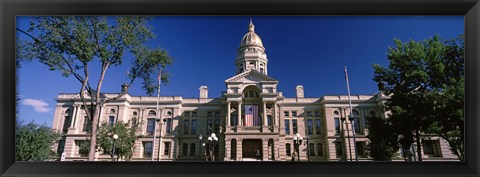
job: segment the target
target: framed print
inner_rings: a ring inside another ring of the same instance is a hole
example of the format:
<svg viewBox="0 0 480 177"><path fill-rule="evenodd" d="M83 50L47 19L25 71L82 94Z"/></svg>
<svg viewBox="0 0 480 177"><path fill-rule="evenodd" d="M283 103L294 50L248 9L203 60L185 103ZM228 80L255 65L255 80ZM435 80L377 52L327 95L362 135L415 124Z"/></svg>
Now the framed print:
<svg viewBox="0 0 480 177"><path fill-rule="evenodd" d="M180 1L115 1L85 2L73 1L2 1L1 93L1 125L0 168L1 176L227 176L423 176L427 175L478 176L478 77L480 5L478 1L369 1ZM28 134L28 129L35 129L35 133Z"/></svg>

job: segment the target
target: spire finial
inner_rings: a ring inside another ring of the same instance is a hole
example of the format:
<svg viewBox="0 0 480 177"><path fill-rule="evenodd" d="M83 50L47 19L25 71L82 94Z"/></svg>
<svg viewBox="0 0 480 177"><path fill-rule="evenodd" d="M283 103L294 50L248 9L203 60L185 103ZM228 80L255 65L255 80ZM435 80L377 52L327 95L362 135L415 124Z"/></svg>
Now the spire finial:
<svg viewBox="0 0 480 177"><path fill-rule="evenodd" d="M251 18L250 17L249 31L250 32L254 32L254 29L255 27L253 23Z"/></svg>

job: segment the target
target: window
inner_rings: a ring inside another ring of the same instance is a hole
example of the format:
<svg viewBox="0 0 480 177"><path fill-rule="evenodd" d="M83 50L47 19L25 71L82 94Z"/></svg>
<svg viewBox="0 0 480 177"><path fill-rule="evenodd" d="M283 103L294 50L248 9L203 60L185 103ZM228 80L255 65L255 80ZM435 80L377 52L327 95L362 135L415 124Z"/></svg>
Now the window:
<svg viewBox="0 0 480 177"><path fill-rule="evenodd" d="M196 146L196 144L195 143L191 143L190 146L190 156L195 156Z"/></svg>
<svg viewBox="0 0 480 177"><path fill-rule="evenodd" d="M354 117L354 123L355 133L360 133L360 130L359 117Z"/></svg>
<svg viewBox="0 0 480 177"><path fill-rule="evenodd" d="M156 112L152 110L150 111L149 111L148 115L156 115Z"/></svg>
<svg viewBox="0 0 480 177"><path fill-rule="evenodd" d="M363 142L356 142L356 144L357 152L358 156L365 156L365 143Z"/></svg>
<svg viewBox="0 0 480 177"><path fill-rule="evenodd" d="M143 142L144 149L143 154L144 157L151 157L152 155L153 145L151 141L146 141L148 142Z"/></svg>
<svg viewBox="0 0 480 177"><path fill-rule="evenodd" d="M232 139L231 142L231 159L236 159L237 149L237 143L236 139Z"/></svg>
<svg viewBox="0 0 480 177"><path fill-rule="evenodd" d="M307 122L307 128L308 134L313 134L313 120L312 119L308 119Z"/></svg>
<svg viewBox="0 0 480 177"><path fill-rule="evenodd" d="M323 156L323 148L321 143L317 143L317 155L319 156Z"/></svg>
<svg viewBox="0 0 480 177"><path fill-rule="evenodd" d="M65 118L63 126L63 133L69 132L68 131L69 126L70 128L71 120L71 116L65 116Z"/></svg>
<svg viewBox="0 0 480 177"><path fill-rule="evenodd" d="M207 113L207 117L212 117L212 111L208 111Z"/></svg>
<svg viewBox="0 0 480 177"><path fill-rule="evenodd" d="M114 124L115 120L115 116L109 116L109 125L111 128Z"/></svg>
<svg viewBox="0 0 480 177"><path fill-rule="evenodd" d="M298 132L297 120L292 120L293 134L299 133Z"/></svg>
<svg viewBox="0 0 480 177"><path fill-rule="evenodd" d="M183 143L182 148L182 154L183 156L187 156L188 152L187 153L188 149L188 144L187 143Z"/></svg>
<svg viewBox="0 0 480 177"><path fill-rule="evenodd" d="M208 119L207 122L207 130L209 136L213 131L213 123L212 119Z"/></svg>
<svg viewBox="0 0 480 177"><path fill-rule="evenodd" d="M335 142L336 154L336 155L341 156L343 155L343 151L342 142Z"/></svg>
<svg viewBox="0 0 480 177"><path fill-rule="evenodd" d="M215 119L214 122L214 132L217 134L221 133L220 132L220 119Z"/></svg>
<svg viewBox="0 0 480 177"><path fill-rule="evenodd" d="M164 155L170 155L170 142L164 142Z"/></svg>
<svg viewBox="0 0 480 177"><path fill-rule="evenodd" d="M184 134L189 134L189 120L184 120L183 126Z"/></svg>
<svg viewBox="0 0 480 177"><path fill-rule="evenodd" d="M195 111L192 112L192 117L197 117L197 112Z"/></svg>
<svg viewBox="0 0 480 177"><path fill-rule="evenodd" d="M264 73L264 68L260 68L260 72L263 73Z"/></svg>
<svg viewBox="0 0 480 177"><path fill-rule="evenodd" d="M307 116L312 116L312 112L311 111L307 111Z"/></svg>
<svg viewBox="0 0 480 177"><path fill-rule="evenodd" d="M267 115L267 124L268 126L272 126L272 115Z"/></svg>
<svg viewBox="0 0 480 177"><path fill-rule="evenodd" d="M220 111L215 111L215 117L218 118L220 117Z"/></svg>
<svg viewBox="0 0 480 177"><path fill-rule="evenodd" d="M111 109L110 112L111 114L115 114L115 109Z"/></svg>
<svg viewBox="0 0 480 177"><path fill-rule="evenodd" d="M285 133L286 135L290 134L290 129L289 120L284 120L285 128Z"/></svg>
<svg viewBox="0 0 480 177"><path fill-rule="evenodd" d="M287 156L291 156L291 147L290 143L287 143L285 144L286 148L286 154Z"/></svg>
<svg viewBox="0 0 480 177"><path fill-rule="evenodd" d="M284 111L284 116L288 117L289 116L289 112L288 111Z"/></svg>
<svg viewBox="0 0 480 177"><path fill-rule="evenodd" d="M135 129L137 124L137 118L132 118L131 121L131 129Z"/></svg>
<svg viewBox="0 0 480 177"><path fill-rule="evenodd" d="M84 118L83 131L85 131L89 132L91 128L91 121L86 115Z"/></svg>
<svg viewBox="0 0 480 177"><path fill-rule="evenodd" d="M155 119L153 118L148 118L147 121L147 134L152 135L154 133Z"/></svg>
<svg viewBox="0 0 480 177"><path fill-rule="evenodd" d="M165 119L167 120L166 123L166 133L170 133L171 131L172 124L171 126L172 122L172 119L170 118Z"/></svg>
<svg viewBox="0 0 480 177"><path fill-rule="evenodd" d="M339 112L338 111L334 111L333 114L334 115L339 115Z"/></svg>
<svg viewBox="0 0 480 177"><path fill-rule="evenodd" d="M197 126L197 121L198 120L195 119L191 120L191 125L192 123L191 128L191 132L190 133L192 134L196 134Z"/></svg>
<svg viewBox="0 0 480 177"><path fill-rule="evenodd" d="M320 111L314 111L315 116L318 117L320 116Z"/></svg>
<svg viewBox="0 0 480 177"><path fill-rule="evenodd" d="M135 117L137 116L137 112L135 110L132 115Z"/></svg>
<svg viewBox="0 0 480 177"><path fill-rule="evenodd" d="M184 115L186 116L184 117L189 117L190 115L190 111L185 111Z"/></svg>
<svg viewBox="0 0 480 177"><path fill-rule="evenodd" d="M172 112L171 111L167 111L167 115L170 116L172 115Z"/></svg>
<svg viewBox="0 0 480 177"><path fill-rule="evenodd" d="M422 144L423 146L424 154L432 154L433 156L434 152L433 141L429 140L423 140Z"/></svg>
<svg viewBox="0 0 480 177"><path fill-rule="evenodd" d="M292 116L297 116L297 111L292 111Z"/></svg>
<svg viewBox="0 0 480 177"><path fill-rule="evenodd" d="M337 117L334 118L335 126L335 131L337 134L340 133L340 119Z"/></svg>
<svg viewBox="0 0 480 177"><path fill-rule="evenodd" d="M230 124L232 126L236 126L237 124L237 119L236 115L231 115Z"/></svg>
<svg viewBox="0 0 480 177"><path fill-rule="evenodd" d="M311 156L315 156L315 148L314 143L309 143L309 155Z"/></svg>
<svg viewBox="0 0 480 177"><path fill-rule="evenodd" d="M60 140L58 145L57 152L60 156L64 151L65 144L65 140Z"/></svg>
<svg viewBox="0 0 480 177"><path fill-rule="evenodd" d="M321 134L321 119L316 119L315 122L315 133L317 134Z"/></svg>

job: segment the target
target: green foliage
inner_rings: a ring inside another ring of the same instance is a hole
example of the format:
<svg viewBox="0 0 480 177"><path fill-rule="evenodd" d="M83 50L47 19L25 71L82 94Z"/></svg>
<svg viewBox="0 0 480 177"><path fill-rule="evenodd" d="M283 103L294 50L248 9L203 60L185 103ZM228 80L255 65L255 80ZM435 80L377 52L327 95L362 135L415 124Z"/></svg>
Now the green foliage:
<svg viewBox="0 0 480 177"><path fill-rule="evenodd" d="M129 123L118 122L111 126L104 122L99 128L97 137L98 141L98 147L101 148L103 154L108 154L113 157L112 151L113 143L115 143L115 154L118 158L122 158L128 160L130 160L133 155L135 141L137 137L135 133L137 125L131 127ZM113 134L118 134L118 140L113 140Z"/></svg>
<svg viewBox="0 0 480 177"><path fill-rule="evenodd" d="M389 121L380 117L368 117L369 123L369 133L367 136L370 142L367 146L368 151L370 156L376 161L391 161L397 154L399 147L397 139L397 135L395 131Z"/></svg>
<svg viewBox="0 0 480 177"><path fill-rule="evenodd" d="M49 70L58 71L65 77L73 77L80 82L79 93L85 107L89 105L94 105L91 110L86 109L88 117L92 121L92 125L98 125L98 120L92 118L97 116L101 107L106 103L119 98L126 94L128 90L124 90L118 95L114 97L101 97L101 90L105 75L110 67L122 65L125 61L129 61L129 80L126 84L131 87L137 77L142 79L142 87L150 96L159 88L155 81L157 73L161 72L163 84L168 82L169 73L164 70L173 60L163 48L150 48L146 44L149 40L154 38L155 34L151 31L152 27L148 24L149 18L141 16L117 16L113 17L97 16L38 16L31 19L29 30L16 29L18 31L27 35L27 39L19 38L17 44L17 66L20 66L20 62L37 61L47 66ZM93 126L91 130L89 160L93 160L96 144L97 127ZM101 64L100 70L95 73L100 73L97 81L91 77L90 68L99 68L90 66L97 63ZM83 96L85 90L92 98L89 104ZM95 85L91 83L96 81Z"/></svg>
<svg viewBox="0 0 480 177"><path fill-rule="evenodd" d="M397 39L394 40L395 46L389 48L387 55L390 62L389 67L384 67L374 64L374 81L376 81L380 90L390 97L386 104L387 110L391 111L390 117L392 124L397 130L399 134L403 134L405 137L403 144L409 147L415 137L419 145L419 133L435 134L442 137L448 141L452 149L458 156L463 161L464 111L464 45L463 36L444 42L442 42L438 36L436 36L422 42L409 41L404 43ZM419 152L421 146L417 146Z"/></svg>
<svg viewBox="0 0 480 177"><path fill-rule="evenodd" d="M16 145L16 161L42 161L56 156L56 152L52 151L52 147L54 142L61 136L55 132L45 125L36 125L33 121L27 124L24 124L23 121L21 122L16 121L16 137L15 141Z"/></svg>

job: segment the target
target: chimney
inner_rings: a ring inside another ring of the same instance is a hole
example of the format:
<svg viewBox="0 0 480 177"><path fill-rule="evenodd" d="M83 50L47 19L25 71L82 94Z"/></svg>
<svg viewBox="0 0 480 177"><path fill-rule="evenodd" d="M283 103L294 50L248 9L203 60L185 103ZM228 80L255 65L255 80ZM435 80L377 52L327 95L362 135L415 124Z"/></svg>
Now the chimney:
<svg viewBox="0 0 480 177"><path fill-rule="evenodd" d="M208 98L208 87L206 86L202 86L199 88L200 92L200 97L198 98Z"/></svg>
<svg viewBox="0 0 480 177"><path fill-rule="evenodd" d="M303 98L304 96L304 89L302 85L297 85L296 90L296 94L297 98Z"/></svg>

